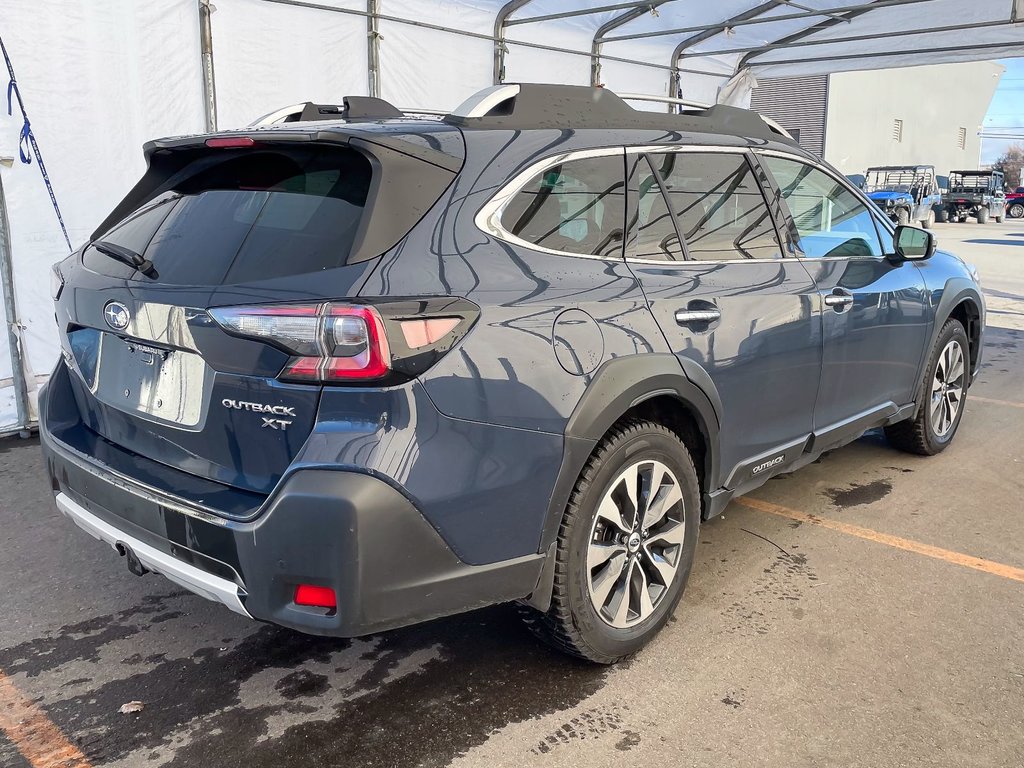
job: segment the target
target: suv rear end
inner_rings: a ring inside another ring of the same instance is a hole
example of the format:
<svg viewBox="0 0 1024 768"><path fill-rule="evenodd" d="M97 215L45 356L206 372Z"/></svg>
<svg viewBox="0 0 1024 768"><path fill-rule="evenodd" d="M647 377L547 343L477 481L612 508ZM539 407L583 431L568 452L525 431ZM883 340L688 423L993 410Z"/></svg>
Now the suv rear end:
<svg viewBox="0 0 1024 768"><path fill-rule="evenodd" d="M501 430L442 417L416 380L474 327L479 313L471 301L443 295L358 298L361 287L386 252L399 249L411 229L446 196L465 158L461 131L440 121L299 123L235 134L165 140L147 145L148 172L84 247L55 268L54 295L63 355L40 399L41 435L58 506L82 528L120 550L134 572L155 571L238 612L315 633L357 635L529 593L538 576L539 556L519 558L496 567L494 553L455 551L421 507L440 508L472 471L451 474L418 455L428 441L453 465L474 463L481 442L498 442L517 452L529 446ZM447 513L467 512L456 503Z"/></svg>

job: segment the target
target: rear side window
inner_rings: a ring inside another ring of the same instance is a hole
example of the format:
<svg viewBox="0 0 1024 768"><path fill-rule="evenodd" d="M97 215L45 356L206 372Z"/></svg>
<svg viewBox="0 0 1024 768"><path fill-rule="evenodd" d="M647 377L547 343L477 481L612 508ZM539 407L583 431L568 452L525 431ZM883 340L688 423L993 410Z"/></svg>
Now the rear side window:
<svg viewBox="0 0 1024 768"><path fill-rule="evenodd" d="M617 155L575 160L548 168L533 178L508 202L501 216L502 228L526 242L543 248L566 253L614 258L621 255L624 227L625 188L623 156Z"/></svg>
<svg viewBox="0 0 1024 768"><path fill-rule="evenodd" d="M855 194L836 179L806 163L772 156L763 156L760 161L772 174L792 215L799 237L798 246L805 256L811 258L834 257L880 257L883 252L872 213Z"/></svg>
<svg viewBox="0 0 1024 768"><path fill-rule="evenodd" d="M97 238L132 250L152 262L156 271L155 281L169 284L210 285L242 283L320 271L346 264L364 213L372 172L369 161L358 152L343 148L305 148L226 152L223 160L209 156L196 163L197 172L178 183L174 189ZM89 247L83 255L87 268L121 277L127 268Z"/></svg>
<svg viewBox="0 0 1024 768"><path fill-rule="evenodd" d="M647 158L641 158L637 166L636 175L637 203L637 234L635 248L635 257L639 259L676 261L684 259L684 252L673 217L669 210L659 182L654 171Z"/></svg>
<svg viewBox="0 0 1024 768"><path fill-rule="evenodd" d="M651 155L651 161L663 180L669 206L674 213L691 259L702 261L717 261L747 259L772 259L781 257L776 231L760 188L744 154L668 152Z"/></svg>

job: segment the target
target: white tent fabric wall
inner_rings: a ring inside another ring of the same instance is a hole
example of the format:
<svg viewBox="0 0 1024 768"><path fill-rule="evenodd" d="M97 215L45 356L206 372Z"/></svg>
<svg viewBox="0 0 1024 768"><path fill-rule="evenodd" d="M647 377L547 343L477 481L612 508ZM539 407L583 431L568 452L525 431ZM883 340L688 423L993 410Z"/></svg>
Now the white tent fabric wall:
<svg viewBox="0 0 1024 768"><path fill-rule="evenodd" d="M198 9L194 0L163 0L159 3L139 3L132 0L106 0L102 3L42 2L35 0L4 0L1 31L13 62L19 85L74 247L81 244L145 169L140 145L154 136L200 131L204 125L200 65ZM15 156L13 168L1 168L11 231L11 247L17 306L22 326L24 364L31 395L37 382L49 374L60 352L48 286L51 265L66 255L67 249L36 162L28 166L17 161L21 121L16 105L13 117L0 117L0 156ZM10 356L5 353L0 374L0 432L17 422L13 401Z"/></svg>
<svg viewBox="0 0 1024 768"><path fill-rule="evenodd" d="M506 30L505 82L591 83L591 47L601 34L599 81L617 92L669 94L675 63L681 94L689 100L745 105L758 76L816 73L1024 55L1024 17L1024 0L876 0L871 5L852 0L719 0L703 3L675 0L615 4L602 0L528 0L511 12ZM75 0L4 0L0 25L75 248L80 245L143 171L142 143L154 137L202 131L206 123L199 32L199 0L79 2ZM277 108L299 102L339 103L343 96L370 94L367 9L377 8L380 95L400 107L449 109L493 80L495 18L507 0L215 0L211 21L219 128L238 128ZM12 169L0 167L10 220L17 304L23 326L25 365L30 388L49 372L59 352L48 289L49 268L67 252L37 166L16 163ZM0 334L0 434L16 422L7 335ZM16 155L21 120L0 118L0 156ZM599 8L607 10L522 24L535 17ZM808 9L843 12L810 15ZM896 35L900 29L932 32Z"/></svg>
<svg viewBox="0 0 1024 768"><path fill-rule="evenodd" d="M368 86L366 45L367 25L365 17L326 10L271 3L264 0L218 0L211 15L217 100L218 128L244 127L260 116L287 105L301 102L334 103L343 95L366 95ZM365 2L323 3L365 10Z"/></svg>

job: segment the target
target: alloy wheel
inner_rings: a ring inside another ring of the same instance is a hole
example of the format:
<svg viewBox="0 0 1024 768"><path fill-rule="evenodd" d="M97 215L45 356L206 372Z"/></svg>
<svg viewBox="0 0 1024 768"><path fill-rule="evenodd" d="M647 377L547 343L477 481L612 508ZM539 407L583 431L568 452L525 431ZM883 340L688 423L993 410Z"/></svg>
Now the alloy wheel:
<svg viewBox="0 0 1024 768"><path fill-rule="evenodd" d="M587 558L588 591L593 607L604 622L617 629L626 629L642 622L653 614L667 594L679 568L685 529L683 495L678 478L665 464L656 460L641 460L625 468L610 485L599 505L588 545Z"/></svg>
<svg viewBox="0 0 1024 768"><path fill-rule="evenodd" d="M931 395L931 424L936 436L943 438L951 431L962 406L966 371L963 350L958 340L952 340L942 349L934 374Z"/></svg>

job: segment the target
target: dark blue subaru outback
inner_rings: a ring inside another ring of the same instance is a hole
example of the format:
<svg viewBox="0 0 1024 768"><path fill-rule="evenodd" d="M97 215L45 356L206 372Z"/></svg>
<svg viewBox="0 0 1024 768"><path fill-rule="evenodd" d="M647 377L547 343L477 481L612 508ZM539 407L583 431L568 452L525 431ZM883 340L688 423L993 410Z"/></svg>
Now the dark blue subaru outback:
<svg viewBox="0 0 1024 768"><path fill-rule="evenodd" d="M967 389L978 370L985 308L973 271L921 229L895 227L841 176L754 113L722 106L667 115L636 111L606 89L506 84L481 92L445 118L411 117L376 99L350 98L343 107L301 106L247 130L147 143L148 171L82 249L55 267L53 289L63 354L39 402L43 444L58 508L86 531L118 549L135 573L156 572L239 613L310 633L354 637L504 601L520 601L538 635L573 654L607 664L637 651L664 625L685 590L701 521L721 512L730 500L879 426L899 449L933 455L948 446L962 418Z"/></svg>

